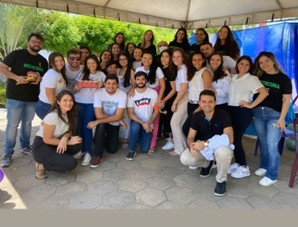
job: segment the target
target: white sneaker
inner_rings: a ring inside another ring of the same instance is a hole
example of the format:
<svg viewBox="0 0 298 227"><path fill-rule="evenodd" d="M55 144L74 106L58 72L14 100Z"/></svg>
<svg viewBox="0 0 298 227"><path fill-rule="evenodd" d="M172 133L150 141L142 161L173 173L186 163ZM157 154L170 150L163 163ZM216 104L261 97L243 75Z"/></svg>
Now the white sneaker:
<svg viewBox="0 0 298 227"><path fill-rule="evenodd" d="M170 150L174 149L174 144L170 141L172 140L168 140L166 144L162 147L162 150Z"/></svg>
<svg viewBox="0 0 298 227"><path fill-rule="evenodd" d="M89 165L92 158L90 154L88 153L86 153L84 157L83 161L81 165L84 166L88 166Z"/></svg>
<svg viewBox="0 0 298 227"><path fill-rule="evenodd" d="M250 176L249 166L248 168L248 166L244 167L246 166L239 166L236 170L231 173L231 177L236 178L238 179L243 178Z"/></svg>
<svg viewBox="0 0 298 227"><path fill-rule="evenodd" d="M260 185L265 186L269 186L276 183L278 181L276 180L271 180L271 179L267 177L263 177L259 182Z"/></svg>
<svg viewBox="0 0 298 227"><path fill-rule="evenodd" d="M85 154L81 151L77 152L74 156L73 154L73 157L78 160L82 158Z"/></svg>
<svg viewBox="0 0 298 227"><path fill-rule="evenodd" d="M266 169L260 168L255 171L255 175L260 176L265 176L265 175L267 171Z"/></svg>
<svg viewBox="0 0 298 227"><path fill-rule="evenodd" d="M241 166L237 163L235 163L231 165L230 166L228 169L227 174L230 174L240 167Z"/></svg>
<svg viewBox="0 0 298 227"><path fill-rule="evenodd" d="M194 170L198 169L200 167L194 166L189 166L189 169Z"/></svg>

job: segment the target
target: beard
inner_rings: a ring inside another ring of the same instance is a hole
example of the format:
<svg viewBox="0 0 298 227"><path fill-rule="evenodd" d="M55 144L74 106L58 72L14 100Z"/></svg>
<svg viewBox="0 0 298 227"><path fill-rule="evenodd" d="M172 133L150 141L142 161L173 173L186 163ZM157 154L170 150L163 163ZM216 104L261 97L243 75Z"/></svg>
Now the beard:
<svg viewBox="0 0 298 227"><path fill-rule="evenodd" d="M29 49L33 52L37 53L42 49L39 47L29 46Z"/></svg>
<svg viewBox="0 0 298 227"><path fill-rule="evenodd" d="M143 84L137 84L137 88L143 88L147 85L145 83Z"/></svg>

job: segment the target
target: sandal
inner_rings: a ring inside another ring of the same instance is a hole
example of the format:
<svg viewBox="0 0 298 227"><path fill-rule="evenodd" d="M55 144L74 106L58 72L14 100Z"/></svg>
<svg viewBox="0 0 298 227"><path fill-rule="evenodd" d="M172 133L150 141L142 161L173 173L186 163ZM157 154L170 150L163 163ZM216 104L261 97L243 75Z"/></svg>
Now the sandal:
<svg viewBox="0 0 298 227"><path fill-rule="evenodd" d="M35 163L35 168L36 172L35 177L36 175L36 179L41 180L47 178L46 170L43 166L43 165L39 163Z"/></svg>
<svg viewBox="0 0 298 227"><path fill-rule="evenodd" d="M150 147L150 149L148 151L148 155L151 155L155 153L155 148L154 147Z"/></svg>

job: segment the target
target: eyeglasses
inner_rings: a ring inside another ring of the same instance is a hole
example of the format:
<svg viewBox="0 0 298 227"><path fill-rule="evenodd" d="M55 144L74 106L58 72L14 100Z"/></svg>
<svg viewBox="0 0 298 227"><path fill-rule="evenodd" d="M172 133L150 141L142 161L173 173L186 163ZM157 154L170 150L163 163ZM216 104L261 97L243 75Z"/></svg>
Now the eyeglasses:
<svg viewBox="0 0 298 227"><path fill-rule="evenodd" d="M69 57L70 62L71 61L76 61L74 60L79 61L80 61L80 58L78 56L77 58L73 57Z"/></svg>

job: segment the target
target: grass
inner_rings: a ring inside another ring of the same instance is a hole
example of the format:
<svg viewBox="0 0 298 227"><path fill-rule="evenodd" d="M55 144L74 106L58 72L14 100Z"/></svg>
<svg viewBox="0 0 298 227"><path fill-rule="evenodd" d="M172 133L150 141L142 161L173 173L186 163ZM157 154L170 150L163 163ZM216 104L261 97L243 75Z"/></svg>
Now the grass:
<svg viewBox="0 0 298 227"><path fill-rule="evenodd" d="M6 96L5 97L6 89L6 85L4 84L0 84L0 108L5 108Z"/></svg>

